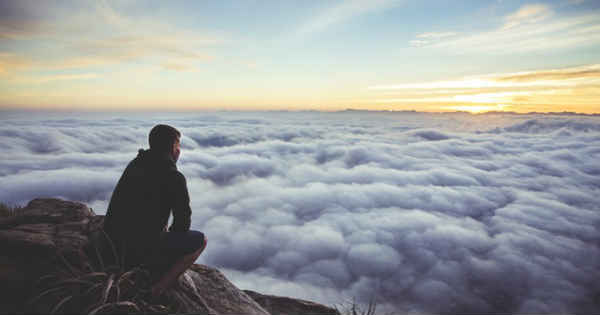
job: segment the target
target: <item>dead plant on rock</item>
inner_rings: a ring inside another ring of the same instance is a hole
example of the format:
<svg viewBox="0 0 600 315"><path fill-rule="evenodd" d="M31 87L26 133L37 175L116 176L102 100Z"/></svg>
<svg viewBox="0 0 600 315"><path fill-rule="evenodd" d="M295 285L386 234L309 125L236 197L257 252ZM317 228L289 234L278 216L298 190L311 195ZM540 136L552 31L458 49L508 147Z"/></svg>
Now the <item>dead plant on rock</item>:
<svg viewBox="0 0 600 315"><path fill-rule="evenodd" d="M83 259L86 263L81 267L77 267L72 263L61 253L57 253L57 259L61 262L57 271L40 278L35 285L34 293L27 303L27 311L32 313L57 314L90 314L88 315L111 313L150 314L165 314L173 311L168 306L151 300L150 290L151 278L149 271L141 267L135 267L130 270L124 270L122 257L118 256L114 245L104 233L115 263L108 264L95 243L95 259Z"/></svg>

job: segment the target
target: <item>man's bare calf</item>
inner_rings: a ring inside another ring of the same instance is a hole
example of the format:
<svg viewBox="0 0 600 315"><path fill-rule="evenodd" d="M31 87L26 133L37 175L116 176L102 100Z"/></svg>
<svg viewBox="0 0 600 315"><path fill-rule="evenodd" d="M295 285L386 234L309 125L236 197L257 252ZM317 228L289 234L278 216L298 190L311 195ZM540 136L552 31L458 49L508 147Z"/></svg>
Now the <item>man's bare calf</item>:
<svg viewBox="0 0 600 315"><path fill-rule="evenodd" d="M193 264L203 251L206 247L207 243L207 239L204 239L204 243L198 250L187 255L183 256L175 262L167 272L160 278L158 282L153 285L152 289L152 296L156 298L159 296L174 283L177 278L182 274Z"/></svg>

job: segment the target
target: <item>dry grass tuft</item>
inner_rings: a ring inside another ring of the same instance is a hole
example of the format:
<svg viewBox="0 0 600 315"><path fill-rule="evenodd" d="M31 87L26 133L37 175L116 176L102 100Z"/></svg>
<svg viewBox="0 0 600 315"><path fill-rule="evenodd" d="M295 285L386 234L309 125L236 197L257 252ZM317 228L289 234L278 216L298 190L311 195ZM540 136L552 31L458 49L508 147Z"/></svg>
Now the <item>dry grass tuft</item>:
<svg viewBox="0 0 600 315"><path fill-rule="evenodd" d="M377 313L377 303L374 299L370 299L366 305L361 305L357 303L355 299L350 300L352 301L347 301L338 305L334 305L334 309L341 315L379 315L382 313ZM384 315L393 315L396 313L387 313Z"/></svg>
<svg viewBox="0 0 600 315"><path fill-rule="evenodd" d="M17 205L10 205L6 203L2 202L0 202L0 218L5 217L9 217L16 216L20 214L24 208L24 207Z"/></svg>
<svg viewBox="0 0 600 315"><path fill-rule="evenodd" d="M27 311L33 313L56 314L87 314L91 315L112 313L127 314L165 314L174 312L169 306L157 303L150 298L151 275L148 270L138 267L125 271L119 263L119 259L113 259L118 263L109 265L96 246L95 254L97 254L94 260L86 259L94 262L86 264L81 268L77 268L61 254L57 256L62 265L57 272L41 277L35 285L35 292L27 303ZM111 245L113 258L118 258L114 246Z"/></svg>

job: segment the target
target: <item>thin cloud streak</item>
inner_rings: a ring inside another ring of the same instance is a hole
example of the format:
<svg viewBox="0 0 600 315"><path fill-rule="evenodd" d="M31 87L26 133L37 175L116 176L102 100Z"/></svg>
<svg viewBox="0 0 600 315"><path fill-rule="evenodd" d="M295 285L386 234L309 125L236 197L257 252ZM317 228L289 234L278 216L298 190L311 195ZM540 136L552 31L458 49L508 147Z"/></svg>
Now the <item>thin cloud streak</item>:
<svg viewBox="0 0 600 315"><path fill-rule="evenodd" d="M505 30L516 27L526 24L531 24L540 22L550 17L554 14L550 7L544 4L529 4L523 6L516 12L507 16L505 19L505 23L502 29Z"/></svg>
<svg viewBox="0 0 600 315"><path fill-rule="evenodd" d="M119 12L105 0L92 3L83 3L75 12L64 12L56 8L51 8L56 15L65 15L58 19L45 17L39 20L31 18L39 14L35 3L25 2L14 11L23 17L23 21L16 19L8 19L0 24L0 41L26 41L51 40L68 49L60 57L51 59L44 56L22 56L29 61L29 70L47 70L80 69L137 61L151 58L166 59L177 59L179 63L189 66L195 62L211 61L214 57L206 52L206 48L224 43L224 39L199 32L180 28L149 17L137 17L133 19ZM16 72L19 68L13 67L9 71ZM160 68L160 61L156 66Z"/></svg>
<svg viewBox="0 0 600 315"><path fill-rule="evenodd" d="M459 33L453 32L429 32L425 33L417 34L416 37L417 39L409 41L409 44L414 47L420 47L424 46L429 45L434 42L445 38L452 37L456 36Z"/></svg>
<svg viewBox="0 0 600 315"><path fill-rule="evenodd" d="M427 38L425 39L433 38L437 39L442 38L449 37L457 35L457 33L453 32L429 32L425 33L422 33L417 35L416 37L419 38Z"/></svg>
<svg viewBox="0 0 600 315"><path fill-rule="evenodd" d="M514 13L507 16L503 25L493 30L470 34L460 34L451 38L434 40L424 40L420 36L408 43L414 47L437 49L443 49L452 54L484 53L497 54L504 54L525 53L567 48L572 49L576 47L593 45L600 43L600 36L597 30L600 25L600 12L581 13L570 16L558 16L548 5L540 4L525 5Z"/></svg>
<svg viewBox="0 0 600 315"><path fill-rule="evenodd" d="M31 61L23 57L13 53L4 53L0 52L0 76L5 75L9 75L17 71L28 68L31 64Z"/></svg>
<svg viewBox="0 0 600 315"><path fill-rule="evenodd" d="M316 16L311 18L298 28L296 32L298 36L306 36L323 31L337 24L343 23L355 17L395 6L403 2L399 0L343 0L338 4L324 10Z"/></svg>
<svg viewBox="0 0 600 315"><path fill-rule="evenodd" d="M573 111L580 111L589 113L598 112L593 100L599 98L600 78L600 64L592 64L583 66L555 69L498 74L490 74L460 78L456 80L371 86L367 89L374 93L378 93L379 98L371 100L376 103L388 104L401 103L438 103L442 105L446 103L454 104L458 103L479 104L479 107L473 106L471 111L480 111L487 108L487 110L510 109L518 111L529 111L529 108L520 110L519 106L527 104L535 104L549 109L544 111L556 111L554 106L561 105L580 109ZM458 104L442 108L456 109L459 105L462 110L470 107Z"/></svg>
<svg viewBox="0 0 600 315"><path fill-rule="evenodd" d="M368 87L369 89L376 90L411 89L462 89L473 88L473 89L486 88L536 87L540 86L549 87L567 87L582 84L589 84L600 83L600 64L592 64L583 66L555 69L499 74L489 74L465 77L456 80L419 83L411 83L391 85L377 85Z"/></svg>

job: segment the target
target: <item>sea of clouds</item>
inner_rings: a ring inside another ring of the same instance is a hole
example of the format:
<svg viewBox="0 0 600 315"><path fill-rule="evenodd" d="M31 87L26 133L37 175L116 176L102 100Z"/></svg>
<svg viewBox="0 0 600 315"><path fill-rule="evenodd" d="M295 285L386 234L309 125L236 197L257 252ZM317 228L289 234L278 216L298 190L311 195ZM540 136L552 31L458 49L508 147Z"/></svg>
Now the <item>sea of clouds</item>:
<svg viewBox="0 0 600 315"><path fill-rule="evenodd" d="M304 112L207 112L162 114L2 112L0 116L0 201L11 204L25 204L34 197L57 197L84 202L102 215L123 169L140 148L147 148L147 133L157 123L171 124L182 132L182 153L177 166L186 177L193 211L193 228L205 232L210 243L198 262L218 267L240 288L315 300L330 305L354 298L361 304L376 298L381 310L420 313L599 313L600 305L600 117L565 115L441 114L346 111L334 113Z"/></svg>

